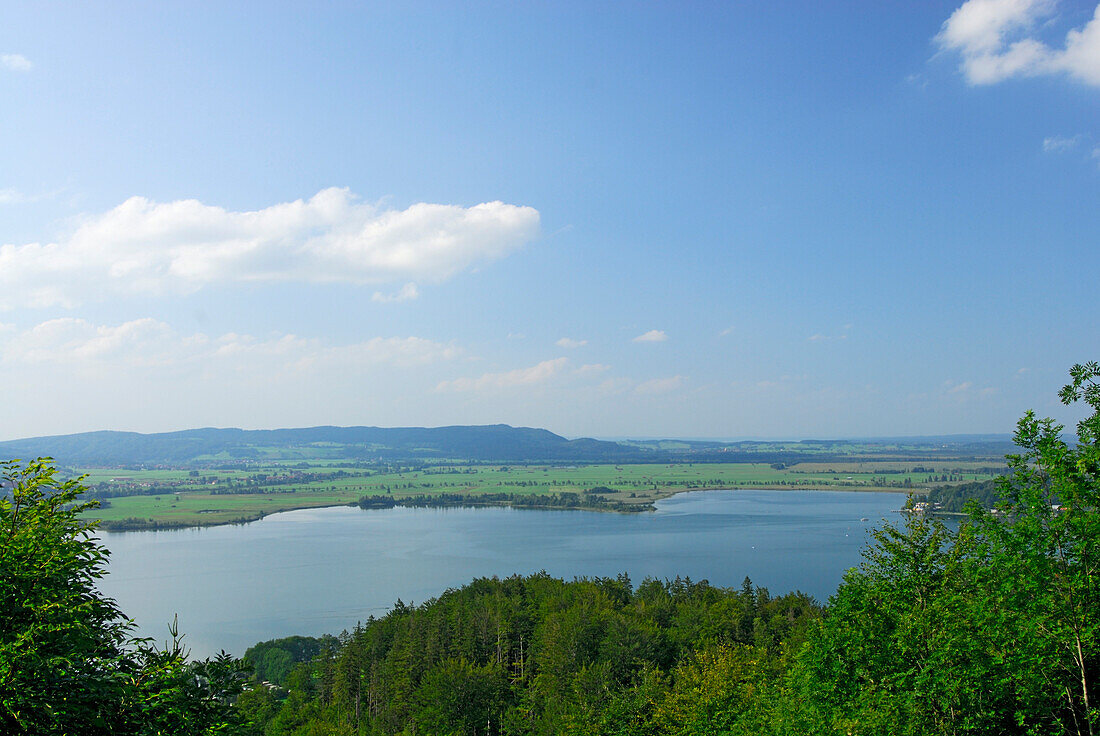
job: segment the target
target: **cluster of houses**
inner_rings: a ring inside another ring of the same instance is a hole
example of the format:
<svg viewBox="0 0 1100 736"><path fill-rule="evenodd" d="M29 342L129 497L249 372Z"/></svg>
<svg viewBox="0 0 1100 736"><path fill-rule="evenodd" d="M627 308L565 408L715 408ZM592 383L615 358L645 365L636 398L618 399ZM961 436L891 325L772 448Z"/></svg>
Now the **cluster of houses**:
<svg viewBox="0 0 1100 736"><path fill-rule="evenodd" d="M937 502L918 501L918 502L913 503L912 507L906 510L910 513L923 515L936 513L942 509L942 505Z"/></svg>
<svg viewBox="0 0 1100 736"><path fill-rule="evenodd" d="M942 504L935 502L919 501L913 503L911 507L902 510L908 513L922 515L934 514L942 510ZM1050 506L1052 513L1056 515L1064 512L1066 508L1062 505L1052 503ZM990 514L997 517L1004 516L1004 511L999 508L994 508L989 510Z"/></svg>

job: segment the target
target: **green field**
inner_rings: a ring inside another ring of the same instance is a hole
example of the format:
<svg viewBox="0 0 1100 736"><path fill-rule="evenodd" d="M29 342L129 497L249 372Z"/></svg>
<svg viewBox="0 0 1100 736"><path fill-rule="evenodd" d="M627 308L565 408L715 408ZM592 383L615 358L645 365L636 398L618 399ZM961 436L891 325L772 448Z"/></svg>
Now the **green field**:
<svg viewBox="0 0 1100 736"><path fill-rule="evenodd" d="M136 470L90 469L79 471L102 502L102 508L87 511L87 517L116 523L131 520L165 526L195 526L249 521L279 511L353 503L363 496L385 495L397 499L440 493L462 494L475 503L479 494L507 493L516 495L578 493L597 487L609 489L600 493L610 501L641 506L682 491L737 488L851 490L907 492L921 491L936 483L989 479L1004 470L996 461L921 461L805 463L783 466L754 463L704 463L566 466L440 465L395 471L313 464L309 467L274 465L214 470Z"/></svg>

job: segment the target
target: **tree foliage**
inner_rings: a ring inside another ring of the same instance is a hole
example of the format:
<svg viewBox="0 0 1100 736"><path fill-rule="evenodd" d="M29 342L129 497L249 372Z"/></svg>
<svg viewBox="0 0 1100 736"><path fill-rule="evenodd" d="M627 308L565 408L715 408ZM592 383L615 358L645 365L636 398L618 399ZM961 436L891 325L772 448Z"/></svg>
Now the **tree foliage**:
<svg viewBox="0 0 1100 736"><path fill-rule="evenodd" d="M40 459L24 465L16 461L0 464L0 685L0 734L231 734L245 727L232 703L243 685L240 664L226 654L200 662L190 662L173 628L173 644L162 651L146 640L130 638L131 623L113 602L98 591L95 584L104 574L108 554L78 515L92 503L78 501L82 488L76 480L60 481L50 461Z"/></svg>
<svg viewBox="0 0 1100 736"><path fill-rule="evenodd" d="M1068 405L1083 399L1092 413L1079 423L1076 444L1067 443L1058 424L1028 412L1018 423L1015 440L1021 452L1007 457L1011 473L999 481L1000 504L991 511L971 502L970 520L953 533L938 522L913 517L901 528L888 526L879 531L862 567L850 572L830 603L828 614L797 662L794 675L808 717L821 729L862 733L915 733L1095 734L1099 725L1095 682L1100 671L1100 423L1100 367L1091 363L1074 367L1060 398Z"/></svg>
<svg viewBox="0 0 1100 736"><path fill-rule="evenodd" d="M1068 405L1083 402L1090 412L1077 426L1076 442L1067 442L1058 423L1027 413L1018 423L1009 474L998 482L996 508L969 503L969 519L955 528L915 515L877 530L860 566L849 571L825 609L798 592L778 597L746 580L739 590L683 579L632 583L627 575L567 582L544 575L478 580L415 608L399 601L389 614L337 637L269 641L249 651L256 663L286 687L286 694L262 686L241 691L240 664L226 655L200 662L189 662L177 636L166 651L129 637L129 623L114 604L95 590L108 554L80 521L79 483L59 481L49 461L3 464L0 516L0 733L183 734L601 734L675 736L714 734L1070 734L1096 736L1100 723L1096 686L1100 672L1100 365L1075 365L1060 397Z"/></svg>
<svg viewBox="0 0 1100 736"><path fill-rule="evenodd" d="M565 582L542 575L478 581L417 608L404 606L342 638L336 650L297 669L299 677L280 713L267 722L268 734L306 733L322 725L332 733L592 734L651 735L755 734L1071 734L1096 736L1099 723L1096 686L1100 667L1100 368L1094 363L1074 367L1060 397L1068 404L1083 401L1091 413L1077 425L1077 442L1067 444L1057 423L1025 414L1014 437L1021 452L1008 458L1010 473L997 485L998 506L991 510L973 501L968 520L955 527L915 514L876 530L860 566L849 571L824 611L799 594L775 598L747 581L738 591L687 581L645 581L635 589L625 577Z"/></svg>
<svg viewBox="0 0 1100 736"><path fill-rule="evenodd" d="M687 579L645 581L635 589L627 576L566 581L539 574L505 579L480 579L415 608L400 603L392 612L340 638L338 649L297 667L288 682L290 693L278 714L266 724L268 734L295 734L317 723L336 732L384 734L413 733L467 734L654 733L658 721L673 713L682 725L707 719L707 714L747 690L723 684L722 672L753 670L756 679L768 678L773 671L757 667L786 651L777 641L798 639L797 631L821 612L810 597L797 593L776 597L748 582L743 590L730 590ZM695 684L680 692L671 688L679 682L705 684L710 704L694 710L687 703Z"/></svg>
<svg viewBox="0 0 1100 736"><path fill-rule="evenodd" d="M999 485L997 479L990 479L964 483L938 486L932 488L927 495L927 501L936 504L944 511L958 513L965 512L968 502L975 501L984 508L993 509L1001 499Z"/></svg>

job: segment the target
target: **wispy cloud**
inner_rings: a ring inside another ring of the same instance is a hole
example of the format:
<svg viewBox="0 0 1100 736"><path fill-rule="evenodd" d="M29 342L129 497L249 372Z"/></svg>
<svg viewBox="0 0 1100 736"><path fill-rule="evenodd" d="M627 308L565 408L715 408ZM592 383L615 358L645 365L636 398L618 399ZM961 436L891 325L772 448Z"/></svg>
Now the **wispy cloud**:
<svg viewBox="0 0 1100 736"><path fill-rule="evenodd" d="M652 379L640 383L634 388L635 393L646 395L650 395L666 393L673 391L681 387L684 383L686 379L683 375L677 375L672 377Z"/></svg>
<svg viewBox="0 0 1100 736"><path fill-rule="evenodd" d="M18 204L26 202L28 198L21 192L12 188L4 188L0 190L0 205L5 204Z"/></svg>
<svg viewBox="0 0 1100 736"><path fill-rule="evenodd" d="M925 89L928 85L928 80L922 73L914 73L906 76L906 82L920 89Z"/></svg>
<svg viewBox="0 0 1100 736"><path fill-rule="evenodd" d="M948 380L943 385L943 394L951 400L959 402L967 402L976 398L981 399L987 398L998 393L998 389L992 386L978 387L971 381L964 381L958 382Z"/></svg>
<svg viewBox="0 0 1100 736"><path fill-rule="evenodd" d="M33 203L53 198L63 193L64 189L58 189L53 191L34 193L28 193L15 188L7 187L9 188L0 188L0 205L19 204Z"/></svg>
<svg viewBox="0 0 1100 736"><path fill-rule="evenodd" d="M1080 29L1071 29L1066 34L1064 46L1059 48L1052 47L1031 35L1038 22L1052 14L1056 6L1055 0L968 0L949 17L936 39L941 48L959 53L962 58L961 69L971 85L993 84L1013 77L1066 74L1088 85L1100 86L1100 4L1096 8L1092 19Z"/></svg>
<svg viewBox="0 0 1100 736"><path fill-rule="evenodd" d="M202 335L182 336L177 334L165 323L149 318L138 319L116 325L95 325L82 319L60 318L43 322L0 344L0 356L9 363L54 364L71 365L102 361L131 365L162 365L186 359L187 355L213 354L208 336Z"/></svg>
<svg viewBox="0 0 1100 736"><path fill-rule="evenodd" d="M372 301L383 303L399 302L418 299L420 293L416 283L410 282L402 287L398 292L391 294L386 294L377 290L372 296Z"/></svg>
<svg viewBox="0 0 1100 736"><path fill-rule="evenodd" d="M541 362L533 366L502 372L492 372L486 373L477 378L459 378L440 382L437 386L437 391L478 391L504 389L524 386L529 387L546 382L562 373L569 364L569 359L564 357Z"/></svg>
<svg viewBox="0 0 1100 736"><path fill-rule="evenodd" d="M416 204L404 210L384 210L359 201L346 189L331 188L306 199L273 205L257 211L230 211L193 200L159 203L137 196L100 215L87 217L71 236L57 242L0 245L0 307L22 303L30 306L71 305L84 300L119 294L191 293L211 284L300 282L365 284L398 282L411 278L440 282L479 264L501 258L533 239L539 231L539 214L534 208L491 202L468 207L437 204Z"/></svg>
<svg viewBox="0 0 1100 736"><path fill-rule="evenodd" d="M611 369L611 366L604 364L585 364L575 370L574 373L581 376L603 373Z"/></svg>
<svg viewBox="0 0 1100 736"><path fill-rule="evenodd" d="M841 331L836 334L815 333L807 339L811 342L821 342L842 341L848 339L848 334L851 330L853 326L850 322L842 326Z"/></svg>
<svg viewBox="0 0 1100 736"><path fill-rule="evenodd" d="M1083 138L1080 134L1072 137L1054 136L1044 138L1042 145L1044 152L1053 153L1062 153L1077 149Z"/></svg>
<svg viewBox="0 0 1100 736"><path fill-rule="evenodd" d="M631 341L640 343L659 342L664 342L669 338L664 331L654 329L637 336Z"/></svg>
<svg viewBox="0 0 1100 736"><path fill-rule="evenodd" d="M587 345L588 340L578 340L566 337L563 337L555 342L555 345L567 349L574 349Z"/></svg>
<svg viewBox="0 0 1100 736"><path fill-rule="evenodd" d="M758 390L770 390L782 387L801 386L805 384L809 379L808 374L800 374L796 375L784 374L772 379L768 379L760 380L752 383L734 382L730 386L736 389L743 389L748 388Z"/></svg>
<svg viewBox="0 0 1100 736"><path fill-rule="evenodd" d="M33 67L33 63L21 54L0 54L0 66L10 71L23 72L29 72Z"/></svg>
<svg viewBox="0 0 1100 736"><path fill-rule="evenodd" d="M247 365L257 370L289 369L304 370L323 365L361 368L376 365L389 365L404 368L454 359L462 353L458 347L417 337L376 337L365 341L335 345L290 334L259 338L245 334L229 333L214 337L201 333L181 334L166 323L148 317L113 325L97 325L79 318L60 318L46 321L19 333L12 332L0 341L0 362L10 364L51 365L77 367L81 369L180 366L191 364L208 369L221 365Z"/></svg>

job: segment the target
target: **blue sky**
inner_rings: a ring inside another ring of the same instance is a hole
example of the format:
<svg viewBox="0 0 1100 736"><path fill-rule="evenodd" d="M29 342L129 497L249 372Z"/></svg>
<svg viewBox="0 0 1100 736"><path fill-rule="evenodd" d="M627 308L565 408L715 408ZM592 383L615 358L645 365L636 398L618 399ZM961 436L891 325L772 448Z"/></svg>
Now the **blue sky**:
<svg viewBox="0 0 1100 736"><path fill-rule="evenodd" d="M965 3L594 3L356 4L0 3L0 439L108 428L156 431L202 426L415 425L502 423L545 427L568 436L819 437L1008 432L1026 408L1072 421L1054 398L1071 364L1099 357L1100 18L1096 4L1029 0L971 0Z"/></svg>

